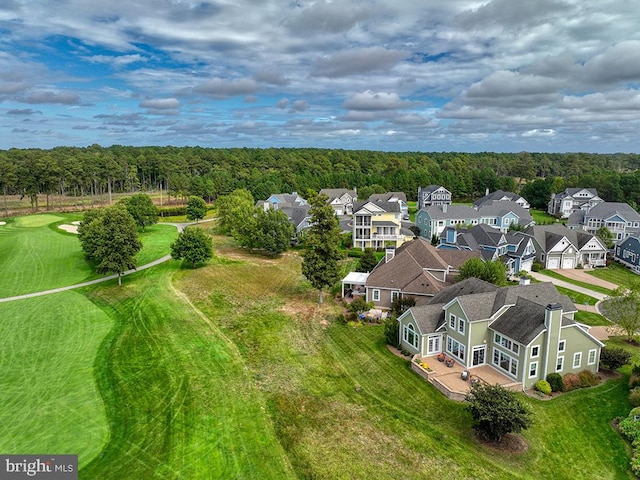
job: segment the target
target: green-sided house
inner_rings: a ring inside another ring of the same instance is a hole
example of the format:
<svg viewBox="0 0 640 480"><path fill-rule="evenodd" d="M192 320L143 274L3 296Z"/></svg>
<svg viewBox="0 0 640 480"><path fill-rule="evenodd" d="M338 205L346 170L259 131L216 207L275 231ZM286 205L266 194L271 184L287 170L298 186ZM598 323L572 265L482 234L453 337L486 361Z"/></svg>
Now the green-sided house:
<svg viewBox="0 0 640 480"><path fill-rule="evenodd" d="M468 279L444 290L435 296L428 305L411 308L398 318L401 347L424 358L443 353L473 374L473 368L487 365L526 388L530 388L549 373L556 372L563 375L569 372L578 373L583 370L598 371L602 343L589 333L589 327L574 321L575 306L569 298L559 293L551 283L512 286L499 288L477 279Z"/></svg>

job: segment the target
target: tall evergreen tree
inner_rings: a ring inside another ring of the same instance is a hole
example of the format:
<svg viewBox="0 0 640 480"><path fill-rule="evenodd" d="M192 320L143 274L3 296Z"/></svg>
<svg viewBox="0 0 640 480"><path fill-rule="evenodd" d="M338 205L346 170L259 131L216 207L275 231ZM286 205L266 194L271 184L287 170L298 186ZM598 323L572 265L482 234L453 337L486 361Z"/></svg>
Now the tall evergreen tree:
<svg viewBox="0 0 640 480"><path fill-rule="evenodd" d="M333 209L328 203L328 197L324 195L317 195L308 200L311 206L309 211L311 218L311 226L304 235L304 243L305 249L303 253L302 273L319 292L319 304L323 302L323 288L332 286L340 279L340 268L339 261L342 257L339 248L341 236L338 220Z"/></svg>

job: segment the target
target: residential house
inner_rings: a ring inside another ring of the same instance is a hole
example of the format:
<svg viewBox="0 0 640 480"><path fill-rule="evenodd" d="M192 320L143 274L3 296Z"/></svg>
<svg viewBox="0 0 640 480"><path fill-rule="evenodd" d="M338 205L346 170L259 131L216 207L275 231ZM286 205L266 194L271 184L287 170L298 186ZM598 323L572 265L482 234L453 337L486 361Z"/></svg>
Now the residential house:
<svg viewBox="0 0 640 480"><path fill-rule="evenodd" d="M340 188L338 189L322 189L319 193L328 197L328 201L335 211L337 216L352 215L353 211L353 206L357 199L357 193L355 189L352 190Z"/></svg>
<svg viewBox="0 0 640 480"><path fill-rule="evenodd" d="M567 218L575 211L583 209L588 209L604 201L598 196L596 188L568 188L563 192L557 193L552 193L551 198L548 204L548 213L556 216L560 218Z"/></svg>
<svg viewBox="0 0 640 480"><path fill-rule="evenodd" d="M515 234L533 239L535 246L537 260L549 269L572 269L580 266L587 268L602 266L606 266L606 248L600 240L593 235L580 230L572 230L559 224L551 225L536 225L528 228Z"/></svg>
<svg viewBox="0 0 640 480"><path fill-rule="evenodd" d="M433 205L443 205L452 203L452 193L443 187L438 185L430 185L426 187L419 187L418 192L418 197L417 206L418 210Z"/></svg>
<svg viewBox="0 0 640 480"><path fill-rule="evenodd" d="M395 202L356 202L353 207L352 234L352 248L372 248L376 249L391 245L398 247L407 240L413 238L413 233L402 226L402 215L399 203Z"/></svg>
<svg viewBox="0 0 640 480"><path fill-rule="evenodd" d="M523 208L527 210L530 208L529 202L521 196L512 192L506 192L502 190L497 190L493 192L489 193L487 188L486 196L476 200L473 204L473 208L478 208L484 205L494 201L504 201L515 202Z"/></svg>
<svg viewBox="0 0 640 480"><path fill-rule="evenodd" d="M614 249L614 259L627 266L635 273L640 274L640 234L635 234L629 236L618 243Z"/></svg>
<svg viewBox="0 0 640 480"><path fill-rule="evenodd" d="M502 260L505 264L508 276L513 276L517 275L522 271L530 272L535 258L535 247L532 239L521 235L516 235L514 231L505 233L485 224L479 224L469 228L447 227L439 239L438 248L464 250L481 252L482 258L486 260Z"/></svg>
<svg viewBox="0 0 640 480"><path fill-rule="evenodd" d="M382 194L372 194L368 200L372 202L382 203L389 202L395 202L399 203L403 221L404 220L409 220L409 215L406 194L402 192L389 192Z"/></svg>
<svg viewBox="0 0 640 480"><path fill-rule="evenodd" d="M606 227L613 235L614 241L619 241L631 235L634 235L640 232L640 215L631 206L626 203L608 202L603 202L595 205L587 210L577 210L570 215L566 225L572 229L581 229L595 235L601 227Z"/></svg>
<svg viewBox="0 0 640 480"><path fill-rule="evenodd" d="M550 373L578 373L583 370L598 371L602 343L589 333L589 327L573 320L576 308L569 298L559 294L551 282L498 288L477 279L468 279L438 293L427 305L413 307L398 318L401 348L424 357L431 357L443 353L473 373L474 368L487 365L526 388L531 388Z"/></svg>
<svg viewBox="0 0 640 480"><path fill-rule="evenodd" d="M261 200L257 201L255 206L266 211L270 209L279 210L285 213L296 230L295 241L300 233L305 229L309 227L311 218L309 214L310 206L307 201L295 192L291 194L271 194L267 200Z"/></svg>
<svg viewBox="0 0 640 480"><path fill-rule="evenodd" d="M366 297L367 302L373 302L376 308L385 309L390 309L393 301L398 298L414 297L417 304L422 304L435 294L454 283L459 267L470 258L479 257L479 252L448 250L439 250L423 239L418 238L404 244L396 249L388 248L383 259L368 276L365 283Z"/></svg>
<svg viewBox="0 0 640 480"><path fill-rule="evenodd" d="M514 202L507 202L494 200L475 209L467 206L453 205L429 206L418 211L416 215L416 224L420 230L420 235L425 238L430 239L434 236L440 237L446 227L471 226L481 224L485 224L506 233L511 225L519 225L524 228L534 223L533 219L528 211Z"/></svg>

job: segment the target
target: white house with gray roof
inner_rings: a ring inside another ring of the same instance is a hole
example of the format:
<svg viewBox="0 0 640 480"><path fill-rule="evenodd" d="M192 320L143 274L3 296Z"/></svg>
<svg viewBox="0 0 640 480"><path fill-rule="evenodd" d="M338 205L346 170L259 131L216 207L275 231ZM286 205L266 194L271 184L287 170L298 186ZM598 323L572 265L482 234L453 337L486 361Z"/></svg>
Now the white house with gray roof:
<svg viewBox="0 0 640 480"><path fill-rule="evenodd" d="M417 208L420 209L433 205L443 205L452 203L452 193L444 187L439 185L430 185L426 187L418 187L418 195Z"/></svg>
<svg viewBox="0 0 640 480"><path fill-rule="evenodd" d="M398 318L400 347L433 363L438 354L443 353L473 373L473 368L487 365L522 385L523 389L530 388L550 373L578 373L583 370L598 371L602 343L589 333L590 327L574 320L576 308L569 298L560 294L551 283L543 283L499 288L477 279L468 279L438 293L427 305L411 308Z"/></svg>
<svg viewBox="0 0 640 480"><path fill-rule="evenodd" d="M355 189L349 189L339 188L337 189L321 189L319 193L321 195L327 195L329 203L335 211L336 215L340 216L347 215L351 215L353 212L353 206L357 199L357 193Z"/></svg>
<svg viewBox="0 0 640 480"><path fill-rule="evenodd" d="M588 209L604 201L603 199L599 197L596 189L592 188L568 188L564 191L559 193L552 193L551 198L548 204L548 213L561 218L567 218L575 211L584 209Z"/></svg>
<svg viewBox="0 0 640 480"><path fill-rule="evenodd" d="M552 225L534 225L521 232L515 232L516 236L533 239L535 245L536 259L548 269L571 269L579 267L589 268L606 266L606 247L595 235L579 230L572 230L563 225L554 224Z"/></svg>
<svg viewBox="0 0 640 480"><path fill-rule="evenodd" d="M602 227L606 227L613 235L614 240L619 241L631 235L634 235L640 232L640 215L628 203L608 202L603 202L595 205L587 210L577 210L570 215L566 225L571 229L579 229L584 230L589 233L594 234Z"/></svg>

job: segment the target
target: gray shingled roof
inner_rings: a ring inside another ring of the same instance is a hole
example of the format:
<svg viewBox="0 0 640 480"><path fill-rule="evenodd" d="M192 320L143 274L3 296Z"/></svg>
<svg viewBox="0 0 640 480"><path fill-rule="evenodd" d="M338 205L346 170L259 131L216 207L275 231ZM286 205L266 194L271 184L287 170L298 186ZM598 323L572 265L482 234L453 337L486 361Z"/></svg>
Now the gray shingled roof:
<svg viewBox="0 0 640 480"><path fill-rule="evenodd" d="M422 334L434 333L444 320L443 304L429 304L427 305L412 307L410 311Z"/></svg>
<svg viewBox="0 0 640 480"><path fill-rule="evenodd" d="M353 204L353 211L354 213L362 209L366 205L370 203L373 204L387 212L401 213L400 203L396 202L374 202L366 201L362 202L358 201Z"/></svg>
<svg viewBox="0 0 640 480"><path fill-rule="evenodd" d="M501 190L496 190L473 202L473 206L480 206L486 203L493 201L504 201L503 198L507 197L508 201L514 202L520 199L525 199L519 195L512 192L508 192Z"/></svg>
<svg viewBox="0 0 640 480"><path fill-rule="evenodd" d="M461 296L480 293L493 292L497 291L499 287L477 278L472 277L456 283L452 286L448 287L437 294L430 300L430 303L439 303L444 304L448 303L456 297Z"/></svg>
<svg viewBox="0 0 640 480"><path fill-rule="evenodd" d="M368 201L379 202L388 202L392 198L397 198L405 202L407 201L406 194L402 192L389 192L381 194L373 194L369 197Z"/></svg>
<svg viewBox="0 0 640 480"><path fill-rule="evenodd" d="M430 205L424 209L433 220L458 219L476 219L480 218L479 213L474 209L468 206L460 205L447 205L446 212L444 210L443 206L439 205Z"/></svg>
<svg viewBox="0 0 640 480"><path fill-rule="evenodd" d="M532 302L522 297L518 297L516 305L510 308L488 327L492 330L502 334L510 338L523 345L527 345L541 333L545 330L544 320L546 307L537 303Z"/></svg>
<svg viewBox="0 0 640 480"><path fill-rule="evenodd" d="M503 216L511 212L512 212L519 217L519 223L525 225L530 224L533 220L529 211L518 204L514 202L500 201L495 201L495 200L484 204L478 208L478 213L482 216Z"/></svg>
<svg viewBox="0 0 640 480"><path fill-rule="evenodd" d="M594 206L586 213L586 217L606 219L611 216L618 214L628 222L640 222L640 216L628 203L610 202L603 202Z"/></svg>
<svg viewBox="0 0 640 480"><path fill-rule="evenodd" d="M576 312L576 307L569 297L560 294L551 282L544 282L527 285L518 285L500 288L497 294L493 308L494 313L505 305L515 305L519 297L521 297L538 304L545 306L551 303L560 303L565 312Z"/></svg>
<svg viewBox="0 0 640 480"><path fill-rule="evenodd" d="M549 251L552 248L565 236L576 248L580 249L595 237L594 236L582 230L570 229L563 225L559 224L553 224L551 225L536 225L528 227L524 232L527 235L534 237L536 241L545 252Z"/></svg>
<svg viewBox="0 0 640 480"><path fill-rule="evenodd" d="M356 193L354 190L341 188L334 189L328 188L330 189L321 189L319 193L326 195L329 199L331 201L337 198L339 198L347 192L351 197L355 197Z"/></svg>

